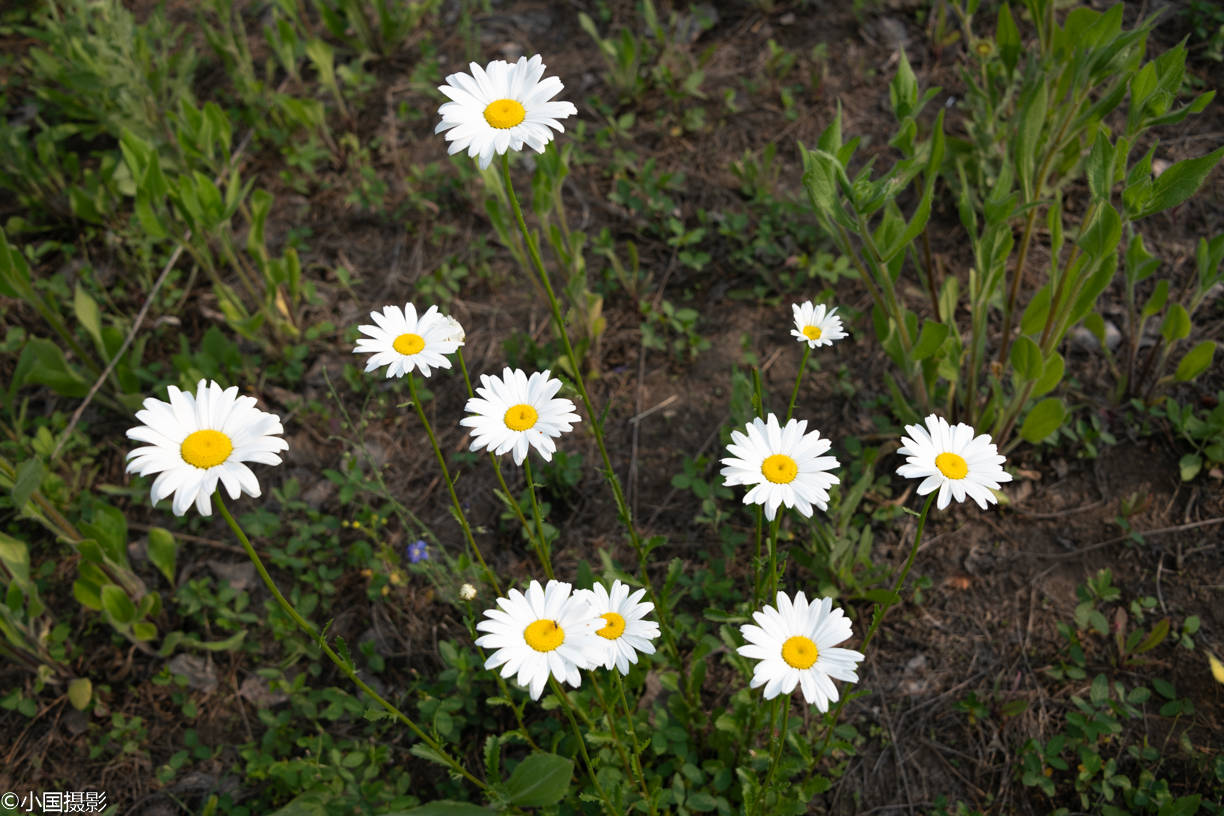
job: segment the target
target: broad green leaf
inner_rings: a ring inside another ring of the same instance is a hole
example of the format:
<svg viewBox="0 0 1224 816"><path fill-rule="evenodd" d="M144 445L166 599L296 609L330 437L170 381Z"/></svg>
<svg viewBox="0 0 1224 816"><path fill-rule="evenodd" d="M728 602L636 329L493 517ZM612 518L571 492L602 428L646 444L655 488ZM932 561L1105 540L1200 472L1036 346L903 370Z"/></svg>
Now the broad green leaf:
<svg viewBox="0 0 1224 816"><path fill-rule="evenodd" d="M916 79L903 48L900 53L898 68L890 85L889 90L890 100L895 116L898 121L905 119L913 114L917 102L918 92Z"/></svg>
<svg viewBox="0 0 1224 816"><path fill-rule="evenodd" d="M78 677L70 681L67 692L69 701L74 708L79 711L83 711L88 705L92 697L92 685L90 679L86 677Z"/></svg>
<svg viewBox="0 0 1224 816"><path fill-rule="evenodd" d="M157 630L156 625L150 622L141 620L143 621L137 621L132 624L132 635L135 640L140 641L147 641L155 639L157 635Z"/></svg>
<svg viewBox="0 0 1224 816"><path fill-rule="evenodd" d="M1020 430L1021 437L1031 443L1036 444L1047 438L1062 425L1066 415L1066 407L1059 398L1047 398L1039 403L1030 410Z"/></svg>
<svg viewBox="0 0 1224 816"><path fill-rule="evenodd" d="M1202 798L1200 794L1194 794L1182 797L1167 803L1160 807L1157 816L1194 816L1198 811L1202 802Z"/></svg>
<svg viewBox="0 0 1224 816"><path fill-rule="evenodd" d="M1224 146L1202 157L1180 161L1169 167L1152 182L1148 198L1135 215L1135 219L1146 217L1182 203L1197 191L1207 176L1224 155Z"/></svg>
<svg viewBox="0 0 1224 816"><path fill-rule="evenodd" d="M0 294L16 299L25 297L33 292L30 282L30 273L28 265L21 252L8 244L4 230L0 228Z"/></svg>
<svg viewBox="0 0 1224 816"><path fill-rule="evenodd" d="M1000 7L998 12L995 37L1001 59L1010 74L1013 71L1018 61L1021 49L1021 44L1019 32L1009 7L1007 3L1003 3Z"/></svg>
<svg viewBox="0 0 1224 816"><path fill-rule="evenodd" d="M24 508L31 496L39 487L47 471L39 458L35 457L22 463L18 468L11 492L12 500L15 509L19 511Z"/></svg>
<svg viewBox="0 0 1224 816"><path fill-rule="evenodd" d="M29 569L30 565L28 548L25 543L0 531L0 561L14 578L16 583L24 587L29 582Z"/></svg>
<svg viewBox="0 0 1224 816"><path fill-rule="evenodd" d="M555 804L563 799L568 791L573 773L573 761L552 753L533 753L517 766L505 784L505 792L510 803L520 807L543 807Z"/></svg>
<svg viewBox="0 0 1224 816"><path fill-rule="evenodd" d="M1216 343L1210 340L1205 340L1194 346L1182 359L1179 363L1174 376L1177 381L1186 382L1194 379L1207 370L1213 359Z"/></svg>
<svg viewBox="0 0 1224 816"><path fill-rule="evenodd" d="M154 527L149 530L147 549L150 560L166 578L172 586L175 582L175 574L177 543L173 536L168 530L158 527Z"/></svg>
<svg viewBox="0 0 1224 816"><path fill-rule="evenodd" d="M1020 330L1023 334L1029 335L1036 334L1042 331L1049 317L1051 294L1051 286L1047 283L1037 291L1025 309L1021 319Z"/></svg>
<svg viewBox="0 0 1224 816"><path fill-rule="evenodd" d="M101 317L99 308L96 302L84 289L78 281L75 288L74 297L74 311L80 323L95 342L98 348L103 348Z"/></svg>
<svg viewBox="0 0 1224 816"><path fill-rule="evenodd" d="M1152 650L1165 640L1170 630L1170 622L1169 618L1164 618L1156 623L1141 643L1137 645L1133 651L1134 654L1140 654Z"/></svg>
<svg viewBox="0 0 1224 816"><path fill-rule="evenodd" d="M125 591L117 585L113 584L102 585L100 596L103 609L112 620L119 624L130 624L136 619L136 609Z"/></svg>
<svg viewBox="0 0 1224 816"><path fill-rule="evenodd" d="M1023 380L1028 381L1035 380L1042 375L1043 363L1041 350L1035 342L1026 335L1021 335L1013 342L1010 352L1010 356L1012 367Z"/></svg>
<svg viewBox="0 0 1224 816"><path fill-rule="evenodd" d="M98 585L94 582L83 578L78 578L73 585L73 593L76 600L87 608L96 611L101 611L103 607Z"/></svg>
<svg viewBox="0 0 1224 816"><path fill-rule="evenodd" d="M930 320L925 320L917 341L912 348L911 358L916 361L922 360L934 354L942 345L949 332L948 325Z"/></svg>
<svg viewBox="0 0 1224 816"><path fill-rule="evenodd" d="M1122 222L1116 210L1106 201L1101 201L1096 214L1079 243L1080 247L1092 258L1102 258L1116 251L1122 235Z"/></svg>
<svg viewBox="0 0 1224 816"><path fill-rule="evenodd" d="M1189 335L1191 328L1190 318L1185 308L1179 303L1173 303L1169 308L1161 328L1161 333L1167 342L1171 343L1184 338Z"/></svg>
<svg viewBox="0 0 1224 816"><path fill-rule="evenodd" d="M1165 278L1157 282L1151 294L1145 303L1141 311L1141 317L1146 318L1151 317L1159 313L1164 307L1167 301L1170 285L1169 280Z"/></svg>
<svg viewBox="0 0 1224 816"><path fill-rule="evenodd" d="M1060 382L1064 374L1065 364L1063 357L1055 350L1045 362L1041 376L1034 385L1031 395L1032 398L1039 398L1053 390ZM1105 345L1102 340L1102 348Z"/></svg>
<svg viewBox="0 0 1224 816"><path fill-rule="evenodd" d="M43 338L35 337L28 340L23 349L17 363L10 386L10 391L28 385L44 385L63 396L80 398L85 396L88 392L90 385L67 361L61 347Z"/></svg>
<svg viewBox="0 0 1224 816"><path fill-rule="evenodd" d="M1013 156L1017 169L1017 176L1024 191L1026 200L1032 200L1037 193L1034 187L1036 180L1034 176L1038 154L1043 152L1040 137L1047 118L1048 102L1048 92L1045 82L1038 82L1023 101L1012 149Z"/></svg>
<svg viewBox="0 0 1224 816"><path fill-rule="evenodd" d="M1093 200L1108 200L1111 193L1113 173L1114 149L1109 140L1106 129L1103 127L1098 129L1096 137L1086 162L1086 175Z"/></svg>

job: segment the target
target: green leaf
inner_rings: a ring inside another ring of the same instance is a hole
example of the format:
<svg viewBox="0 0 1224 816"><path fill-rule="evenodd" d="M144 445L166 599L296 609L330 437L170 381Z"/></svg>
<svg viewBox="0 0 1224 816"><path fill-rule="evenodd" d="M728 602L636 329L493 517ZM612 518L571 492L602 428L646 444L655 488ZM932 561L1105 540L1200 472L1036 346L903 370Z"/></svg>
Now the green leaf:
<svg viewBox="0 0 1224 816"><path fill-rule="evenodd" d="M1180 477L1183 482L1188 482L1193 480L1201 470L1204 461L1199 453L1189 453L1182 456L1179 461L1179 467Z"/></svg>
<svg viewBox="0 0 1224 816"><path fill-rule="evenodd" d="M1013 368L1024 381L1036 380L1043 373L1043 362L1041 350L1036 343L1026 335L1020 335L1014 342L1010 351L1010 357Z"/></svg>
<svg viewBox="0 0 1224 816"><path fill-rule="evenodd" d="M29 583L29 571L30 565L28 548L25 543L0 531L0 561L14 578L16 584L24 588Z"/></svg>
<svg viewBox="0 0 1224 816"><path fill-rule="evenodd" d="M23 298L34 294L30 281L30 273L28 265L22 253L8 244L4 231L0 228L0 294L16 299Z"/></svg>
<svg viewBox="0 0 1224 816"><path fill-rule="evenodd" d="M913 114L917 102L918 92L916 79L903 48L900 53L898 68L889 88L890 99L894 114L898 121L908 118Z"/></svg>
<svg viewBox="0 0 1224 816"><path fill-rule="evenodd" d="M96 302L83 288L79 282L75 286L74 299L74 311L79 321L100 349L103 348L102 340L100 311Z"/></svg>
<svg viewBox="0 0 1224 816"><path fill-rule="evenodd" d="M172 586L175 582L175 572L177 544L173 536L168 530L158 527L154 527L149 530L147 549L150 560L166 578Z"/></svg>
<svg viewBox="0 0 1224 816"><path fill-rule="evenodd" d="M1182 203L1196 192L1210 172L1224 155L1224 146L1204 156L1178 162L1169 167L1151 183L1151 189L1146 201L1133 216L1134 219L1146 217Z"/></svg>
<svg viewBox="0 0 1224 816"><path fill-rule="evenodd" d="M568 791L573 773L573 761L552 753L533 753L515 768L505 786L505 792L510 803L522 807L542 807L552 805L562 800Z"/></svg>
<svg viewBox="0 0 1224 816"><path fill-rule="evenodd" d="M713 796L703 791L697 791L689 794L685 800L685 806L690 810L698 812L708 812L717 810L718 806L718 800Z"/></svg>
<svg viewBox="0 0 1224 816"><path fill-rule="evenodd" d="M1000 6L998 13L995 37L1001 59L1009 74L1013 71L1019 59L1021 44L1019 32L1007 2Z"/></svg>
<svg viewBox="0 0 1224 816"><path fill-rule="evenodd" d="M1020 430L1021 437L1030 443L1037 444L1048 437L1061 426L1066 416L1066 407L1059 398L1048 398L1038 403L1028 414Z"/></svg>
<svg viewBox="0 0 1224 816"><path fill-rule="evenodd" d="M34 337L27 341L18 360L10 385L10 392L25 385L44 385L63 396L81 398L88 394L89 384L67 361L60 347L44 338Z"/></svg>
<svg viewBox="0 0 1224 816"><path fill-rule="evenodd" d="M47 470L41 461L36 457L23 462L18 468L11 492L12 500L15 509L20 511L25 507L31 496L39 488Z"/></svg>
<svg viewBox="0 0 1224 816"><path fill-rule="evenodd" d="M1209 340L1205 340L1197 344L1183 357L1179 363L1174 376L1177 381L1184 382L1193 380L1205 371L1211 365L1216 347L1216 342Z"/></svg>
<svg viewBox="0 0 1224 816"><path fill-rule="evenodd" d="M136 609L125 591L116 584L107 584L101 588L100 594L102 609L114 622L122 625L132 623L136 617Z"/></svg>
<svg viewBox="0 0 1224 816"><path fill-rule="evenodd" d="M1085 168L1090 190L1093 200L1108 200L1111 192L1113 175L1114 149L1109 140L1106 129L1103 127L1098 129L1096 137L1088 157Z"/></svg>
<svg viewBox="0 0 1224 816"><path fill-rule="evenodd" d="M1098 259L1115 252L1122 236L1122 223L1117 211L1108 202L1102 201L1099 205L1096 215L1087 229L1079 244L1089 257Z"/></svg>
<svg viewBox="0 0 1224 816"><path fill-rule="evenodd" d="M1164 307L1167 301L1170 285L1169 279L1158 280L1151 294L1145 303L1141 311L1141 317L1146 319L1159 313Z"/></svg>
<svg viewBox="0 0 1224 816"><path fill-rule="evenodd" d="M1045 82L1038 82L1027 95L1020 112L1017 130L1012 147L1013 159L1016 163L1018 179L1025 194L1025 200L1032 200L1037 192L1033 189L1036 158L1044 150L1039 140L1047 118L1048 104L1048 92Z"/></svg>
<svg viewBox="0 0 1224 816"><path fill-rule="evenodd" d="M913 360L918 361L931 356L941 347L949 332L948 326L942 323L934 321L928 319L924 321L919 337L912 350L911 356Z"/></svg>
<svg viewBox="0 0 1224 816"><path fill-rule="evenodd" d="M74 708L79 711L83 711L88 705L92 697L92 685L90 679L86 677L78 677L70 681L67 692L69 701Z"/></svg>
<svg viewBox="0 0 1224 816"><path fill-rule="evenodd" d="M1023 334L1035 334L1042 331L1049 317L1051 294L1051 286L1047 283L1037 291L1033 296L1021 317L1020 330Z"/></svg>
<svg viewBox="0 0 1224 816"><path fill-rule="evenodd" d="M1191 321L1186 309L1179 303L1173 303L1169 308L1161 328L1161 334L1167 342L1172 343L1188 336L1191 330Z"/></svg>
<svg viewBox="0 0 1224 816"><path fill-rule="evenodd" d="M1031 393L1031 398L1039 398L1053 390L1060 382L1064 374L1065 364L1063 357L1057 352L1053 352L1049 358L1045 360L1042 374L1035 384Z"/></svg>
<svg viewBox="0 0 1224 816"><path fill-rule="evenodd" d="M1152 629L1143 640L1142 642L1137 645L1133 651L1134 654L1140 654L1152 650L1165 640L1170 630L1170 618L1162 618Z"/></svg>
<svg viewBox="0 0 1224 816"><path fill-rule="evenodd" d="M445 800L440 800L424 804L409 810L386 814L383 816L491 816L496 811L468 803Z"/></svg>

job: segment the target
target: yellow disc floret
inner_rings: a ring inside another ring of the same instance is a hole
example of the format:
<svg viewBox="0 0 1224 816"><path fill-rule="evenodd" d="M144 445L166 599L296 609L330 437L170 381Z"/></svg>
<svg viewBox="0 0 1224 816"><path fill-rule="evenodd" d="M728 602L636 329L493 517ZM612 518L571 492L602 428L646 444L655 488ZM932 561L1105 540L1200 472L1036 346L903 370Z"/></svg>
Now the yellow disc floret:
<svg viewBox="0 0 1224 816"><path fill-rule="evenodd" d="M791 667L802 670L810 668L817 660L819 656L819 651L815 643L805 636L792 636L783 643L782 650L782 658Z"/></svg>
<svg viewBox="0 0 1224 816"><path fill-rule="evenodd" d="M937 468L942 474L948 478L957 480L965 478L968 472L968 468L966 460L961 456L957 454L949 452L945 452L938 455L935 460L935 464Z"/></svg>
<svg viewBox="0 0 1224 816"><path fill-rule="evenodd" d="M189 464L202 469L210 468L224 463L229 457L233 449L232 442L228 436L222 432L214 430L199 430L188 435L181 445L180 452L183 460Z"/></svg>
<svg viewBox="0 0 1224 816"><path fill-rule="evenodd" d="M761 470L764 477L769 481L776 484L784 484L792 482L798 474L798 468L796 462L790 457L784 454L775 454L766 458L762 463Z"/></svg>
<svg viewBox="0 0 1224 816"><path fill-rule="evenodd" d="M504 424L512 431L525 431L533 427L538 419L538 413L535 408L527 404L518 404L509 408L504 415Z"/></svg>
<svg viewBox="0 0 1224 816"><path fill-rule="evenodd" d="M552 619L539 619L528 625L524 631L524 638L528 646L538 652L548 652L556 649L563 644L565 637L564 630Z"/></svg>
<svg viewBox="0 0 1224 816"><path fill-rule="evenodd" d="M485 119L491 127L499 129L509 129L523 122L525 118L525 109L521 103L512 99L499 99L489 104L485 109L483 114Z"/></svg>
<svg viewBox="0 0 1224 816"><path fill-rule="evenodd" d="M626 623L623 617L619 614L615 612L608 612L600 615L607 623L604 627L596 631L596 634L609 640L616 640L622 635L626 627Z"/></svg>
<svg viewBox="0 0 1224 816"><path fill-rule="evenodd" d="M393 349L397 352L403 355L411 355L416 354L423 350L425 346L425 341L420 335L413 333L404 333L396 337L392 344Z"/></svg>
<svg viewBox="0 0 1224 816"><path fill-rule="evenodd" d="M819 340L822 336L822 330L819 326L809 325L804 327L802 333L810 340Z"/></svg>

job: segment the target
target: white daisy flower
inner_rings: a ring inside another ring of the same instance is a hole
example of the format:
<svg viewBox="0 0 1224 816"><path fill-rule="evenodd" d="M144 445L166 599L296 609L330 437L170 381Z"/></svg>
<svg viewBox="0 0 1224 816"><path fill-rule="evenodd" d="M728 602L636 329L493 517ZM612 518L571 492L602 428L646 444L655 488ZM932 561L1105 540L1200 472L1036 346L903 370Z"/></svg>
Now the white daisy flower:
<svg viewBox="0 0 1224 816"><path fill-rule="evenodd" d="M907 462L896 470L901 477L923 479L917 490L919 495L927 495L938 488L937 509L944 510L952 499L962 503L968 495L984 510L988 503L998 502L993 492L1013 477L1001 467L1005 461L988 434L975 435L974 428L961 422L952 427L942 418L932 414L925 418L926 429L919 425L908 425L898 452L907 456Z"/></svg>
<svg viewBox="0 0 1224 816"><path fill-rule="evenodd" d="M746 434L733 430L727 450L732 456L721 460L725 466L721 471L726 486L753 485L742 500L747 504L764 504L766 517L772 522L780 505L796 508L804 517L811 517L813 505L827 511L828 488L840 481L838 476L825 472L839 465L836 457L823 455L831 448L831 441L821 438L818 430L806 434L807 421L792 419L781 427L776 416L770 413L765 421L755 417L746 427Z"/></svg>
<svg viewBox="0 0 1224 816"><path fill-rule="evenodd" d="M764 699L772 699L781 693L789 694L800 684L806 703L815 704L820 712L827 712L830 704L840 698L832 679L858 683L857 665L865 656L858 651L834 647L851 636L853 627L841 608L832 610L832 599L825 598L809 603L801 590L792 601L780 590L776 597L777 608L769 605L752 614L756 624L741 625L740 630L748 644L737 648L738 655L757 660L750 686L754 688L764 686Z"/></svg>
<svg viewBox="0 0 1224 816"><path fill-rule="evenodd" d="M584 599L594 612L607 623L595 633L605 640L605 668L610 670L615 665L622 675L628 675L630 663L637 663L637 653L655 654L655 648L650 641L659 636L660 630L657 622L645 620L645 616L653 610L654 606L651 602L641 602L646 589L639 589L631 594L629 586L616 579L610 590L598 583L590 590L576 590L575 595Z"/></svg>
<svg viewBox="0 0 1224 816"><path fill-rule="evenodd" d="M842 339L848 336L844 330L841 318L835 314L837 307L826 310L826 306L822 304L813 305L812 301L807 301L802 304L792 304L795 327L790 334L801 342L807 342L810 348L832 344L836 340Z"/></svg>
<svg viewBox="0 0 1224 816"><path fill-rule="evenodd" d="M487 449L498 455L512 451L516 465L522 465L530 447L534 447L547 462L557 448L553 439L573 429L572 423L580 421L572 401L565 398L553 398L562 385L560 380L550 377L550 371L533 373L529 378L523 370L506 367L500 378L481 374L481 385L475 389L478 396L469 399L464 408L470 414L459 421L461 425L472 428L473 440L470 450Z"/></svg>
<svg viewBox="0 0 1224 816"><path fill-rule="evenodd" d="M552 580L542 589L538 581L532 580L526 595L515 588L497 600L498 608L485 609L484 618L475 627L484 633L474 641L478 646L496 650L485 662L486 670L501 666L502 677L516 675L517 684L528 689L533 700L538 700L550 675L576 688L581 685L580 669L596 668L604 662L604 641L595 633L605 623L582 598L571 594L571 584Z"/></svg>
<svg viewBox="0 0 1224 816"><path fill-rule="evenodd" d="M454 318L441 314L435 305L419 316L413 303L406 303L403 309L392 305L385 306L382 311L371 312L370 316L376 325L359 325L359 331L367 336L358 339L354 353L372 354L364 371L369 372L388 365L386 378L400 377L417 369L425 378L431 374L431 367L450 369L452 364L446 355L453 353L463 344L463 330Z"/></svg>
<svg viewBox="0 0 1224 816"><path fill-rule="evenodd" d="M135 416L143 424L125 432L128 438L149 444L129 452L127 470L143 476L158 473L150 489L153 503L173 494L172 512L181 517L193 503L202 516L212 515L211 497L220 482L234 500L243 493L255 497L262 495L259 483L245 461L278 466L282 460L277 452L286 450L289 444L278 435L284 433L281 421L276 415L257 409L255 397L239 396L236 385L224 390L218 383L200 380L195 395L168 386L169 403L149 397Z"/></svg>
<svg viewBox="0 0 1224 816"><path fill-rule="evenodd" d="M541 154L554 136L550 128L562 133L565 129L559 120L578 113L571 102L549 101L564 88L559 78L551 77L541 80L545 67L540 56L536 55L529 60L523 56L513 65L502 60L494 60L482 69L475 61L469 65L471 73L460 72L449 75L439 90L451 100L441 105L438 111L443 120L435 127L435 133L446 132L450 155L467 149L469 157L477 158L482 169L489 165L494 154L505 154L509 149L520 151L525 144Z"/></svg>

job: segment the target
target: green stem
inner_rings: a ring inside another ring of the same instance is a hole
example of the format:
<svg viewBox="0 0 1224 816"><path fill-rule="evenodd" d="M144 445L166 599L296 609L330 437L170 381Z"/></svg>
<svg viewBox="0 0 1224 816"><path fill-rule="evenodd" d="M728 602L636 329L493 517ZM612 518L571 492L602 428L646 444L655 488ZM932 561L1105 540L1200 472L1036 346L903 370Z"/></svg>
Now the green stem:
<svg viewBox="0 0 1224 816"><path fill-rule="evenodd" d="M696 705L687 684L688 671L686 662L682 659L667 616L647 572L647 553L633 522L632 515L607 450L601 422L588 393L582 373L581 364L570 342L561 310L542 260L537 242L527 227L512 181L508 153L502 156L502 174L505 188L535 271L545 290L553 320L570 366L573 380L591 423L592 432L603 463L605 476L612 490L619 517L629 536L631 545L638 557L640 578L650 600L660 612L659 623L666 648L673 656L684 680L685 697L695 709Z"/></svg>
<svg viewBox="0 0 1224 816"><path fill-rule="evenodd" d="M548 579L552 580L554 576L551 563L550 551L544 529L538 502L537 493L530 463L530 452L524 460L524 471L532 509L532 514L535 526L535 535L533 539L537 553Z"/></svg>
<svg viewBox="0 0 1224 816"><path fill-rule="evenodd" d="M777 549L777 539L781 522L781 513L779 512L770 524L770 533L768 542L769 567L770 571L769 576L770 598L775 598L778 590Z"/></svg>
<svg viewBox="0 0 1224 816"><path fill-rule="evenodd" d="M628 704L623 681L619 671L612 672L625 715L633 751L633 762L644 792L649 810L652 816L656 816L657 812L652 795L649 790L640 760L641 748L637 738L636 729L636 719Z"/></svg>
<svg viewBox="0 0 1224 816"><path fill-rule="evenodd" d="M759 816L764 816L763 801L772 782L786 740L791 704L790 695L781 695L776 699L774 707L775 714L770 717L771 728L776 715L777 706L781 705L783 710L782 717L782 725L780 733L774 740L774 750L771 757L771 762L765 779L759 791L754 809Z"/></svg>
<svg viewBox="0 0 1224 816"><path fill-rule="evenodd" d="M583 734L574 715L574 708L564 688L550 674L549 683L554 693L561 702L573 729L575 737L586 766L590 778L609 816L618 816L617 811L612 805L597 778L593 764L588 753Z"/></svg>
<svg viewBox="0 0 1224 816"><path fill-rule="evenodd" d="M613 715L613 707L609 705L600 685L592 676L592 684L600 703L613 738L613 743L624 767L627 775L631 778L636 775L644 801L650 802L650 797L641 770L630 759L626 752L615 722L616 718ZM609 673L619 676L619 670L613 669Z"/></svg>
<svg viewBox="0 0 1224 816"><path fill-rule="evenodd" d="M454 770L482 790L488 790L488 785L465 769L461 764L447 753L441 744L432 739L397 707L376 692L360 678L350 662L337 654L313 625L304 619L282 593L266 569L261 559L244 532L230 513L218 488L213 497L222 515L239 540L263 581L283 610L307 635L311 637L332 662L357 686L407 727L441 759Z"/></svg>
<svg viewBox="0 0 1224 816"><path fill-rule="evenodd" d="M921 540L929 511L939 491L937 490L930 493L920 514L913 544L903 568L894 583L889 598L876 609L870 626L858 650L864 654L890 608L900 601L900 591L915 559ZM848 695L842 694L830 716L819 754L823 756L826 750L839 716L846 702Z"/></svg>
<svg viewBox="0 0 1224 816"><path fill-rule="evenodd" d="M801 363L799 367L795 383L788 406L786 417L786 422L791 419L799 390L802 377L812 350L812 346L805 341L803 356Z"/></svg>
<svg viewBox="0 0 1224 816"><path fill-rule="evenodd" d="M417 389L413 373L409 372L406 377L414 407L426 431L444 478L451 500L453 509L463 531L467 542L472 552L484 571L487 579L499 596L502 594L496 576L488 566L477 544L456 493L453 481L431 425L426 417Z"/></svg>

